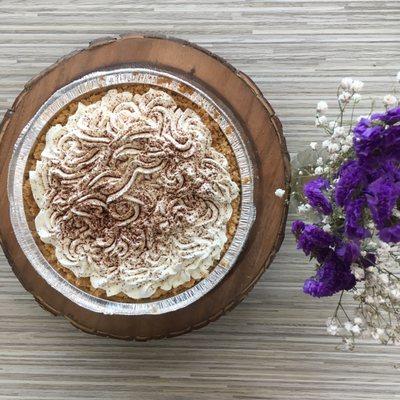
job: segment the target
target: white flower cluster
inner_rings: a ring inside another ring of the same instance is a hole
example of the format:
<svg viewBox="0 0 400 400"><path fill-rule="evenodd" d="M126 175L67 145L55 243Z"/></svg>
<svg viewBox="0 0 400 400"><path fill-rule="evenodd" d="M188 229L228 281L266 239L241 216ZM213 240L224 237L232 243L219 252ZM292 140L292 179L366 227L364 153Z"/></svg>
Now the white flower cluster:
<svg viewBox="0 0 400 400"><path fill-rule="evenodd" d="M354 80L348 77L347 78L343 78L340 84L340 92L338 98L339 103L343 105L347 104L351 101L358 103L362 98L360 92L362 91L364 84L361 80Z"/></svg>
<svg viewBox="0 0 400 400"><path fill-rule="evenodd" d="M315 126L318 127L323 127L327 126L328 122L326 115L325 115L328 109L328 105L325 101L321 101L317 103L316 114Z"/></svg>
<svg viewBox="0 0 400 400"><path fill-rule="evenodd" d="M392 108L397 106L399 103L399 99L395 96L392 94L386 94L382 99L383 104L386 109ZM400 83L400 72L398 72L396 76L396 80Z"/></svg>
<svg viewBox="0 0 400 400"><path fill-rule="evenodd" d="M324 131L330 135L322 144L322 148L326 149L329 155L329 160L332 162L336 161L339 157L344 155L352 148L353 140L351 125L345 124L343 121L343 114L347 106L351 102L356 105L361 99L360 91L363 89L364 83L359 80L354 80L351 78L343 78L339 86L338 93L338 101L341 114L336 120L329 121L325 115L328 109L328 105L325 101L321 101L317 104L316 113L316 120L315 125L324 129ZM320 175L328 172L328 168L323 168L322 165L317 165L315 171L315 175ZM309 146L313 149L316 149L317 143L312 141Z"/></svg>
<svg viewBox="0 0 400 400"><path fill-rule="evenodd" d="M365 279L362 286L356 289L354 293L354 299L359 302L359 306L357 310L357 317L362 321L361 326L361 333L363 337L371 337L384 343L393 342L400 342L400 279L397 274L399 271L399 265L400 247L396 244L391 245L381 241L371 242L368 244L375 249L376 258L375 265L370 267L365 270Z"/></svg>
<svg viewBox="0 0 400 400"><path fill-rule="evenodd" d="M372 338L384 344L391 342L400 344L400 279L397 274L399 272L400 248L398 244L388 244L379 240L367 242L367 248L377 256L374 265L364 269L357 267L351 269L357 280L363 279L353 291L353 298L358 304L355 313L356 317L343 323L338 317L336 312L334 317L327 320L327 332L332 335L341 336L346 349L353 349L355 337Z"/></svg>
<svg viewBox="0 0 400 400"><path fill-rule="evenodd" d="M328 334L335 336L341 336L344 344L344 348L347 350L352 350L354 347L354 338L360 335L361 331L362 320L356 317L354 320L354 323L350 321L347 321L343 324L338 317L333 317L326 320L327 330Z"/></svg>
<svg viewBox="0 0 400 400"><path fill-rule="evenodd" d="M395 96L391 94L388 94L384 96L382 101L383 101L384 106L387 108L392 108L398 105L398 100Z"/></svg>
<svg viewBox="0 0 400 400"><path fill-rule="evenodd" d="M276 194L274 195L280 198L282 198L285 194L285 190L281 188L277 188L279 189L276 189L274 193Z"/></svg>
<svg viewBox="0 0 400 400"><path fill-rule="evenodd" d="M298 207L298 213L301 215L305 215L309 213L312 209L311 205L307 203L301 203Z"/></svg>
<svg viewBox="0 0 400 400"><path fill-rule="evenodd" d="M326 148L329 154L329 159L332 161L336 161L340 156L344 156L352 148L353 140L353 134L351 130L348 126L337 126L333 128L333 132L329 138L322 142L322 148Z"/></svg>

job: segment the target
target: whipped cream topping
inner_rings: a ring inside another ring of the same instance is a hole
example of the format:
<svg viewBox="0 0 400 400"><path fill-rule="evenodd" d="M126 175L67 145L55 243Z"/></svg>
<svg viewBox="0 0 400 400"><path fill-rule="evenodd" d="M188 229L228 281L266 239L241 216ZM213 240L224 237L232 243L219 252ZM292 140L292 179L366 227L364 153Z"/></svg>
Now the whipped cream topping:
<svg viewBox="0 0 400 400"><path fill-rule="evenodd" d="M191 280L205 277L213 263L218 259L227 240L226 227L232 213L231 201L239 194L239 189L229 176L227 159L211 146L211 133L192 109L181 110L170 95L162 91L152 89L142 95L112 89L99 101L87 106L79 103L76 113L69 118L65 126L55 125L46 133L46 144L34 171L28 172L33 195L40 211L35 220L36 229L42 241L53 245L58 262L79 277L89 277L93 287L104 289L109 297L122 292L133 299L148 298L159 289L170 290Z"/></svg>

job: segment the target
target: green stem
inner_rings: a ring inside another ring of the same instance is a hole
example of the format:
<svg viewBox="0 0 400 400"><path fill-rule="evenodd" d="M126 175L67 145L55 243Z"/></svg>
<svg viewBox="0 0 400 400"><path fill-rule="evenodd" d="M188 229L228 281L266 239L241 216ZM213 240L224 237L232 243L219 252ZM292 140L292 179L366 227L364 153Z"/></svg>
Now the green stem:
<svg viewBox="0 0 400 400"><path fill-rule="evenodd" d="M337 318L337 314L339 309L341 305L342 298L344 293L344 290L341 291L343 292L341 292L337 307L336 308L334 313L334 317Z"/></svg>

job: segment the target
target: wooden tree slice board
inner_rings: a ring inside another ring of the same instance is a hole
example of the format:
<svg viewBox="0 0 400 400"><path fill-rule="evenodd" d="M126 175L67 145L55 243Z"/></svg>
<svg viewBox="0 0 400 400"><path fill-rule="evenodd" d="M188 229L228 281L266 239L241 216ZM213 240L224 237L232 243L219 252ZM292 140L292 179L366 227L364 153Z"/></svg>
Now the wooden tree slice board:
<svg viewBox="0 0 400 400"><path fill-rule="evenodd" d="M2 247L15 274L27 290L32 294L42 307L56 315L62 315L78 328L86 332L123 339L147 340L179 335L202 327L216 319L239 303L251 289L271 262L283 239L288 207L284 199L274 196L276 188L285 188L289 194L290 164L281 125L273 110L251 79L215 55L193 44L177 39L134 34L100 39L91 43L88 48L74 52L64 57L27 83L11 108L6 113L0 127L1 150L0 155L0 184L3 189L0 195L0 233ZM14 144L23 128L47 99L59 88L88 73L112 66L128 65L134 63L150 63L179 72L198 81L226 103L241 123L251 144L257 178L254 195L257 215L245 247L231 271L216 288L189 306L170 313L155 315L128 316L99 314L80 307L51 287L37 274L18 245L10 220L10 206L6 190L9 163Z"/></svg>

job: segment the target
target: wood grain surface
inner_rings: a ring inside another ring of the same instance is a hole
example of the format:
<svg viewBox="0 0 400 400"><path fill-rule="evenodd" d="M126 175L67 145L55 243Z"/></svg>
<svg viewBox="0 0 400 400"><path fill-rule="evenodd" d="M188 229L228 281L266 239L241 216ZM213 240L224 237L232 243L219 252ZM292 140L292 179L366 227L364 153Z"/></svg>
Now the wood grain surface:
<svg viewBox="0 0 400 400"><path fill-rule="evenodd" d="M246 300L231 313L201 330L176 338L144 343L123 342L90 336L77 331L61 318L56 318L41 310L16 279L3 255L0 264L0 399L171 399L363 399L400 399L400 348L365 343L353 352L345 353L336 350L337 339L325 335L323 325L335 304L335 299L316 301L302 294L300 288L303 280L312 272L302 255L296 252L293 238L288 234L280 253ZM100 0L70 1L53 5L42 0L18 1L0 0L0 112L1 118L29 79L67 53L98 37L135 30L173 35L195 42L225 58L252 78L270 101L282 122L290 151L294 153L306 147L309 141L322 139L322 135L313 126L313 110L318 99L333 100L337 81L344 76L356 76L366 82L365 94L377 96L392 88L395 75L400 68L400 3L396 1L288 1L258 1L212 0L204 1L162 0L129 2ZM296 217L291 213L289 223Z"/></svg>

